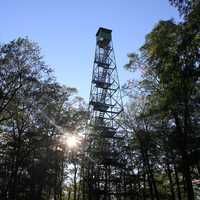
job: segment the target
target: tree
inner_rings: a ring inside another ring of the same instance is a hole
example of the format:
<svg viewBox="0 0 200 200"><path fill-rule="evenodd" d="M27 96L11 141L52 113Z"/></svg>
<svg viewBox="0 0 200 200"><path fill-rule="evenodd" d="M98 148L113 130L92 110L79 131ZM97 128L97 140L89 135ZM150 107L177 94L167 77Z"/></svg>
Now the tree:
<svg viewBox="0 0 200 200"><path fill-rule="evenodd" d="M65 146L60 140L66 132L78 132L84 124L86 112L82 99L75 96L77 89L59 85L51 73L52 69L46 66L41 57L39 47L34 43L26 39L20 38L4 45L0 49L0 74L1 78L0 87L1 94L0 115L1 120L0 127L1 132L0 137L0 197L3 199L11 199L15 200L22 199L49 199L53 197L60 200L63 196L65 173L68 163L68 159Z"/></svg>
<svg viewBox="0 0 200 200"><path fill-rule="evenodd" d="M199 0L169 0L172 5L178 8L178 12L179 11L181 15L183 15L187 16L191 11L192 10L197 6L200 2Z"/></svg>
<svg viewBox="0 0 200 200"><path fill-rule="evenodd" d="M151 32L146 37L145 44L140 48L141 55L131 55L134 59L125 67L131 70L139 67L143 73L142 78L138 86L145 101L145 109L140 109L140 121L136 121L134 126L138 128L138 124L142 120L146 121L148 125L148 132L156 136L153 143L160 154L150 149L148 151L152 153L152 156L157 156L161 158L161 162L152 161L156 165L163 168L153 174L166 174L170 182L170 186L171 198L175 199L174 194L175 189L177 190L179 199L183 198L184 194L183 188L185 188L188 200L194 199L192 183L192 179L197 177L193 171L198 171L199 161L198 154L199 144L196 143L199 137L199 127L198 123L199 119L199 104L197 103L199 98L199 57L200 59L199 48L200 44L199 37L199 24L196 19L199 19L199 7L195 7L189 14L185 23L176 24L172 20L166 21L160 21ZM135 128L134 132L138 138L138 130L141 134L141 129ZM145 138L146 132L142 127L142 137ZM176 189L173 185L174 181L176 184ZM150 192L153 194L153 188ZM144 140L149 141L149 138Z"/></svg>

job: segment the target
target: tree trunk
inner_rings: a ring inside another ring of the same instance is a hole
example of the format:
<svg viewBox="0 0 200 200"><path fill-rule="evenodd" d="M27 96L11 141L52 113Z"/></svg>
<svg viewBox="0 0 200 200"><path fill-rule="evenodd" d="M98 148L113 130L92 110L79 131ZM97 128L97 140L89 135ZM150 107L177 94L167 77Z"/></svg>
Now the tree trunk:
<svg viewBox="0 0 200 200"><path fill-rule="evenodd" d="M188 127L187 123L186 116L184 116L184 122L185 126L184 127L184 132L182 129L180 125L179 119L177 114L174 114L175 121L177 129L178 136L179 136L181 140L180 145L181 156L182 158L183 172L185 179L186 188L187 192L187 199L190 200L195 200L194 198L194 194L192 184L190 169L189 159L187 151L187 135Z"/></svg>
<svg viewBox="0 0 200 200"><path fill-rule="evenodd" d="M189 113L187 93L186 92L185 103L184 120L184 145L182 157L183 158L183 162L185 162L184 169L184 173L186 180L187 192L188 200L195 200L194 196L194 192L193 190L191 174L190 170L190 166L188 154L187 149L188 149L187 145L188 141L188 135L190 132L191 131L190 126L190 113Z"/></svg>
<svg viewBox="0 0 200 200"><path fill-rule="evenodd" d="M70 188L68 192L68 196L67 200L70 200L71 194L71 190Z"/></svg>
<svg viewBox="0 0 200 200"><path fill-rule="evenodd" d="M156 200L159 200L159 196L156 184L154 177L153 171L151 167L149 162L149 158L147 153L145 153L146 157L147 166L149 175L150 175L150 177L153 187L155 194Z"/></svg>
<svg viewBox="0 0 200 200"><path fill-rule="evenodd" d="M75 162L74 165L74 172L73 185L73 190L74 194L73 197L74 195L73 200L76 200L77 190L77 167Z"/></svg>
<svg viewBox="0 0 200 200"><path fill-rule="evenodd" d="M167 167L166 172L168 176L170 183L171 199L174 200L175 200L175 196L173 184L171 173L171 171L169 163L167 161L167 165L166 163Z"/></svg>
<svg viewBox="0 0 200 200"><path fill-rule="evenodd" d="M146 200L146 176L144 172L143 179L144 188L143 191L143 200Z"/></svg>
<svg viewBox="0 0 200 200"><path fill-rule="evenodd" d="M176 165L174 162L174 167L175 177L177 188L177 190L178 200L182 200L181 196L180 185L179 181L178 174L176 167Z"/></svg>

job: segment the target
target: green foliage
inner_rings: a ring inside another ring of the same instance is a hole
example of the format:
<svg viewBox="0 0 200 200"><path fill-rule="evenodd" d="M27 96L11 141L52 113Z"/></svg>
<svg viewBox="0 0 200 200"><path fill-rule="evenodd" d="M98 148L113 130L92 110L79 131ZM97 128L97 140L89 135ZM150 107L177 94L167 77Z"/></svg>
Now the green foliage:
<svg viewBox="0 0 200 200"><path fill-rule="evenodd" d="M65 173L67 173L67 167L70 163L64 144L60 142L60 139L65 132L77 133L84 126L86 113L82 98L76 97L76 89L60 85L55 79L52 74L52 70L44 62L40 54L40 50L37 44L32 42L26 38L19 38L11 42L0 47L0 92L1 90L0 110L0 198L17 200L28 199L49 199L53 197L58 199L62 199L64 185Z"/></svg>
<svg viewBox="0 0 200 200"><path fill-rule="evenodd" d="M143 72L140 80L134 90L137 90L136 95L132 94L131 88L126 88L130 99L130 104L127 108L126 115L126 121L127 129L133 132L132 141L133 139L134 153L133 166L140 169L139 179L146 189L141 191L145 197L144 199L174 199L183 199L194 200L195 196L192 184L192 179L198 179L200 175L199 167L200 161L199 142L199 116L200 112L199 108L199 80L200 40L199 42L200 32L199 21L200 9L199 4L191 4L190 10L184 22L177 24L172 20L164 21L160 21L146 37L145 43L140 49L140 54L134 59L129 68L138 69ZM188 1L182 1L181 6L189 6Z"/></svg>
<svg viewBox="0 0 200 200"><path fill-rule="evenodd" d="M172 5L176 7L177 7L177 8L181 15L187 16L190 12L194 10L200 2L199 0L169 0L171 4Z"/></svg>

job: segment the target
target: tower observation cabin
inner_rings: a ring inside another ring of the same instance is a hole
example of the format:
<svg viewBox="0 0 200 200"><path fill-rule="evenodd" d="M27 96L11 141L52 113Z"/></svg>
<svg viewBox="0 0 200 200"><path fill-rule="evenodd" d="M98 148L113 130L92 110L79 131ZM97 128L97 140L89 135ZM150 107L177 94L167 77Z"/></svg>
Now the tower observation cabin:
<svg viewBox="0 0 200 200"><path fill-rule="evenodd" d="M104 48L108 46L108 45L112 39L111 35L112 31L112 30L100 27L97 32L96 34L97 44L99 47Z"/></svg>

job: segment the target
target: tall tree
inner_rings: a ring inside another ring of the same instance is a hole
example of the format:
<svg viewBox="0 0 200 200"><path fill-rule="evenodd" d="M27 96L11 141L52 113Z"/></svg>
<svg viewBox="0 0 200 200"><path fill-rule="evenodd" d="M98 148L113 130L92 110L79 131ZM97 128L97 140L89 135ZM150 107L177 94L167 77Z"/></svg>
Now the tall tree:
<svg viewBox="0 0 200 200"><path fill-rule="evenodd" d="M145 44L140 48L141 54L139 55L131 54L131 62L125 67L132 70L139 67L143 73L142 79L139 83L140 90L145 99L145 105L146 109L140 111L141 115L140 119L145 119L149 125L149 132L156 133L156 137L154 143L161 150L162 162L157 165L162 165L165 172L169 179L171 187L171 197L174 198L174 189L177 190L179 200L183 197L183 191L180 187L181 182L184 182L181 187L185 188L188 200L194 199L194 195L192 183L193 178L198 177L193 171L198 171L199 159L197 155L199 155L199 144L196 143L199 137L199 127L198 123L199 119L199 106L198 102L199 98L199 65L200 55L199 50L200 44L199 25L198 21L200 13L198 5L192 9L183 23L177 24L172 21L160 21L152 31L146 37ZM173 182L177 185L175 189L173 186ZM156 156L155 152L152 152L152 155ZM162 169L159 173L163 173ZM182 173L183 179L180 177ZM136 128L135 133L138 133ZM153 194L153 188L151 193Z"/></svg>
<svg viewBox="0 0 200 200"><path fill-rule="evenodd" d="M69 163L68 158L66 153L67 149L61 139L65 132L78 132L84 124L85 114L86 114L83 102L81 98L75 96L77 89L59 85L51 73L52 70L43 62L39 48L36 44L26 39L20 38L4 45L0 49L0 89L1 93L0 110L0 167L0 198L16 200L21 199L49 199L53 197L58 200L62 199L64 186L65 172Z"/></svg>

